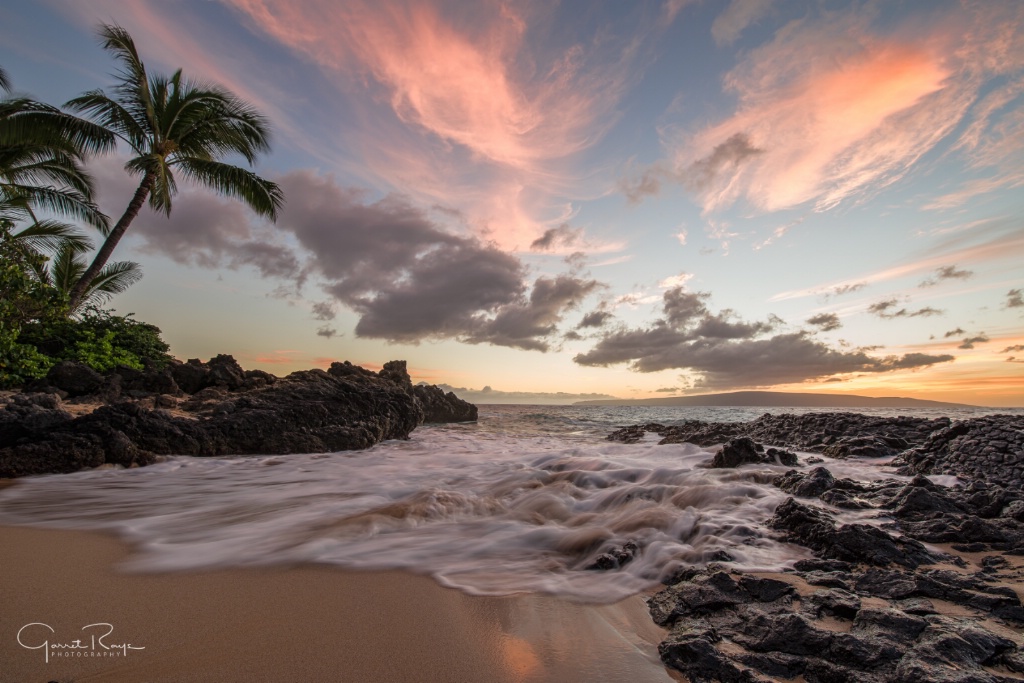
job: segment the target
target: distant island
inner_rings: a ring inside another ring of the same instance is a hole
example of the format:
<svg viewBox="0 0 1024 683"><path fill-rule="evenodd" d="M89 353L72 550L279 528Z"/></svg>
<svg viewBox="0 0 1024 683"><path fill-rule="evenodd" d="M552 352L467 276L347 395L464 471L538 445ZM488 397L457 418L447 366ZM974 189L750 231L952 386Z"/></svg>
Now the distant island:
<svg viewBox="0 0 1024 683"><path fill-rule="evenodd" d="M579 401L573 404L579 406L749 406L782 407L860 408L975 408L981 406L899 397L876 397L814 393L796 393L765 391L742 391L724 393L642 399L620 399Z"/></svg>

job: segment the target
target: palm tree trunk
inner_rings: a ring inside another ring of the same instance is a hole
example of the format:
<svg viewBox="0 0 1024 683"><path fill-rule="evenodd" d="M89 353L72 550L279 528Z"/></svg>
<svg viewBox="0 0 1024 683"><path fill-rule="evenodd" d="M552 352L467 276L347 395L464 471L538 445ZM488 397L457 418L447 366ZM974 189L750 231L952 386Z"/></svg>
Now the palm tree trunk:
<svg viewBox="0 0 1024 683"><path fill-rule="evenodd" d="M71 291L69 301L69 311L73 311L77 308L84 296L91 282L97 277L132 222L136 218L149 194L156 178L155 174L147 172L141 182L126 210L107 237L88 268L83 274Z"/></svg>

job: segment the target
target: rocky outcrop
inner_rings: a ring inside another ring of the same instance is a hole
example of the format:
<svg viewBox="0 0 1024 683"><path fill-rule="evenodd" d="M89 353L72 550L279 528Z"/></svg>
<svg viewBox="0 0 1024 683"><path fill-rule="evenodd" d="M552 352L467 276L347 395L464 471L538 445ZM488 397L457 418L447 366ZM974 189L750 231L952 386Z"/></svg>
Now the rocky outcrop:
<svg viewBox="0 0 1024 683"><path fill-rule="evenodd" d="M932 432L924 442L901 453L896 464L903 465L905 474L951 474L970 480L981 480L1019 491L1024 489L1024 415L994 415L949 423L947 427Z"/></svg>
<svg viewBox="0 0 1024 683"><path fill-rule="evenodd" d="M997 671L1024 673L1021 648L1015 640L994 631L971 618L940 615L928 598L942 598L1019 627L1019 600L979 580L953 572L931 571L920 581L902 572L875 569L845 572L848 588L826 587L798 592L796 582L731 573L715 567L693 571L684 579L648 600L653 621L671 630L658 649L665 664L686 674L690 680L758 683L799 677L812 683L837 681L846 682L890 683L916 681L996 683L1018 679L1000 675ZM971 595L992 598L994 603L972 602Z"/></svg>
<svg viewBox="0 0 1024 683"><path fill-rule="evenodd" d="M764 448L748 437L739 437L726 442L720 450L714 455L710 464L710 468L733 468L743 464L758 463L762 462Z"/></svg>
<svg viewBox="0 0 1024 683"><path fill-rule="evenodd" d="M810 413L802 415L782 414L767 414L747 423L704 422L692 420L669 426L653 423L623 427L608 435L607 440L634 444L652 432L661 437L660 444L689 442L701 446L712 446L741 438L750 438L759 449L769 445L781 449L794 449L821 454L833 458L872 458L895 457L893 464L901 467L900 474L952 474L968 480L981 480L1009 489L1024 491L1024 416L995 415L956 421L947 418L879 417L850 413Z"/></svg>
<svg viewBox="0 0 1024 683"><path fill-rule="evenodd" d="M191 361L158 371L114 373L102 380L99 388L106 392L92 398L113 401L77 418L67 411L59 393L22 394L14 397L0 412L0 477L69 471L106 464L133 466L149 464L162 454L203 456L324 452L367 448L385 439L405 439L425 418L425 411L410 382L403 361L389 362L379 374L347 363L334 363L330 369L301 371L282 378L256 371L244 372L231 356L221 355L206 363ZM432 405L434 419L476 419L475 407L443 393ZM180 410L173 412L157 406L174 404ZM183 386L196 391L188 396ZM165 393L154 393L149 389L164 389Z"/></svg>
<svg viewBox="0 0 1024 683"><path fill-rule="evenodd" d="M756 443L748 437L739 437L727 441L713 457L709 465L712 468L734 468L744 464L773 464L789 466L797 466L799 463L796 455L788 451L772 448L765 450L764 446Z"/></svg>
<svg viewBox="0 0 1024 683"><path fill-rule="evenodd" d="M654 423L623 428L612 433L607 438L614 441L625 441L636 436L638 430L656 433L663 438L660 443L693 443L700 446L712 446L743 435L759 443L820 453L830 448L828 455L835 457L892 455L911 446L923 444L934 431L950 426L947 418L929 419L904 416L892 418L875 417L854 413L809 413L799 415L789 414L766 414L750 422L708 422L692 420L669 426Z"/></svg>
<svg viewBox="0 0 1024 683"><path fill-rule="evenodd" d="M781 578L747 576L716 564L679 570L665 589L648 600L652 619L671 630L658 649L664 662L694 681L755 682L800 678L811 683L833 681L999 683L1020 680L1024 670L1024 607L1014 587L1024 582L1024 505L1020 475L1024 462L1024 417L1003 415L963 420L874 417L842 413L765 416L747 423L707 423L691 421L671 426L648 424L621 428L607 438L633 444L656 432L664 443L691 442L703 446L724 445L713 457L711 467L771 463L769 444L819 453L830 458L887 458L912 480L864 481L836 477L825 467L787 471L772 482L790 495L763 524L779 538L811 550L816 559L800 561ZM952 488L939 486L924 474L955 474L961 482ZM859 510L858 523L841 523L835 510ZM942 544L966 556L949 555L927 544Z"/></svg>
<svg viewBox="0 0 1024 683"><path fill-rule="evenodd" d="M413 387L413 394L424 413L424 423L443 423L476 421L478 417L478 407L459 398L452 392L445 393L442 389L433 385L420 384Z"/></svg>
<svg viewBox="0 0 1024 683"><path fill-rule="evenodd" d="M866 524L854 524L836 525L833 516L819 507L804 505L790 498L776 508L774 515L767 523L768 528L782 531L785 539L813 550L822 558L879 566L897 565L912 568L937 562L942 557L928 551L922 543L910 538L897 538L877 527Z"/></svg>
<svg viewBox="0 0 1024 683"><path fill-rule="evenodd" d="M82 364L68 361L62 361L53 366L48 372L42 383L54 387L63 393L65 397L69 396L74 397L87 395L95 393L104 384L104 378L101 374Z"/></svg>

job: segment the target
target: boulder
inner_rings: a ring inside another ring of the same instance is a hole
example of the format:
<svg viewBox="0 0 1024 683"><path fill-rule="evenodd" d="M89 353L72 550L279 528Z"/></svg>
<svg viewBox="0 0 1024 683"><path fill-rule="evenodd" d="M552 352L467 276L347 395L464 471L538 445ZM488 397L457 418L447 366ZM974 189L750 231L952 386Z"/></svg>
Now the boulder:
<svg viewBox="0 0 1024 683"><path fill-rule="evenodd" d="M65 392L70 397L84 396L95 392L104 384L104 377L99 373L83 364L70 361L61 361L48 370L45 380L47 384Z"/></svg>
<svg viewBox="0 0 1024 683"><path fill-rule="evenodd" d="M438 386L419 384L412 388L413 396L423 411L425 423L472 422L478 420L478 410L476 406L459 398L452 392L445 393Z"/></svg>
<svg viewBox="0 0 1024 683"><path fill-rule="evenodd" d="M209 377L210 371L208 367L197 359L190 359L184 363L173 363L169 369L171 376L182 391L188 394L194 394L210 385Z"/></svg>
<svg viewBox="0 0 1024 683"><path fill-rule="evenodd" d="M710 468L733 468L745 464L762 462L763 458L754 441L748 437L739 437L728 441L723 445L722 449L715 454L710 464Z"/></svg>
<svg viewBox="0 0 1024 683"><path fill-rule="evenodd" d="M785 532L786 539L812 549L823 558L880 566L895 564L912 568L938 561L940 557L931 553L918 541L908 538L897 538L876 527L864 524L848 524L837 527L832 516L820 508L800 504L792 497L778 506L773 517L767 523L767 527Z"/></svg>

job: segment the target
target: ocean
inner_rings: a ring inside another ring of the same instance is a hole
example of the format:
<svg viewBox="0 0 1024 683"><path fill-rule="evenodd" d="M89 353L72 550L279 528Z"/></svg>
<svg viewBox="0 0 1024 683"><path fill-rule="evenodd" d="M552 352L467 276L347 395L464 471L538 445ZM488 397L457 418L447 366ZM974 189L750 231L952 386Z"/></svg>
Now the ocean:
<svg viewBox="0 0 1024 683"><path fill-rule="evenodd" d="M320 454L212 458L172 457L158 464L138 469L105 469L25 478L0 491L0 523L107 531L128 541L134 550L126 571L170 572L229 567L317 564L354 569L399 569L432 576L442 584L481 596L530 592L550 594L590 603L610 603L653 587L680 568L726 557L739 569L780 570L809 555L807 550L775 540L763 525L786 495L770 482L789 467L750 465L730 471L701 468L712 453L693 444L657 445L657 438L630 445L608 442L604 437L616 427L646 422L677 423L684 420L747 421L767 412L826 412L821 409L481 405L478 423L421 426L405 441L386 441L368 450ZM870 480L896 476L885 460L826 461L834 476ZM614 571L587 569L599 555L631 541L640 548L637 559ZM986 410L868 409L865 414L965 418L1020 409ZM870 511L836 511L842 521L878 522ZM954 477L935 477L939 484L955 485Z"/></svg>

